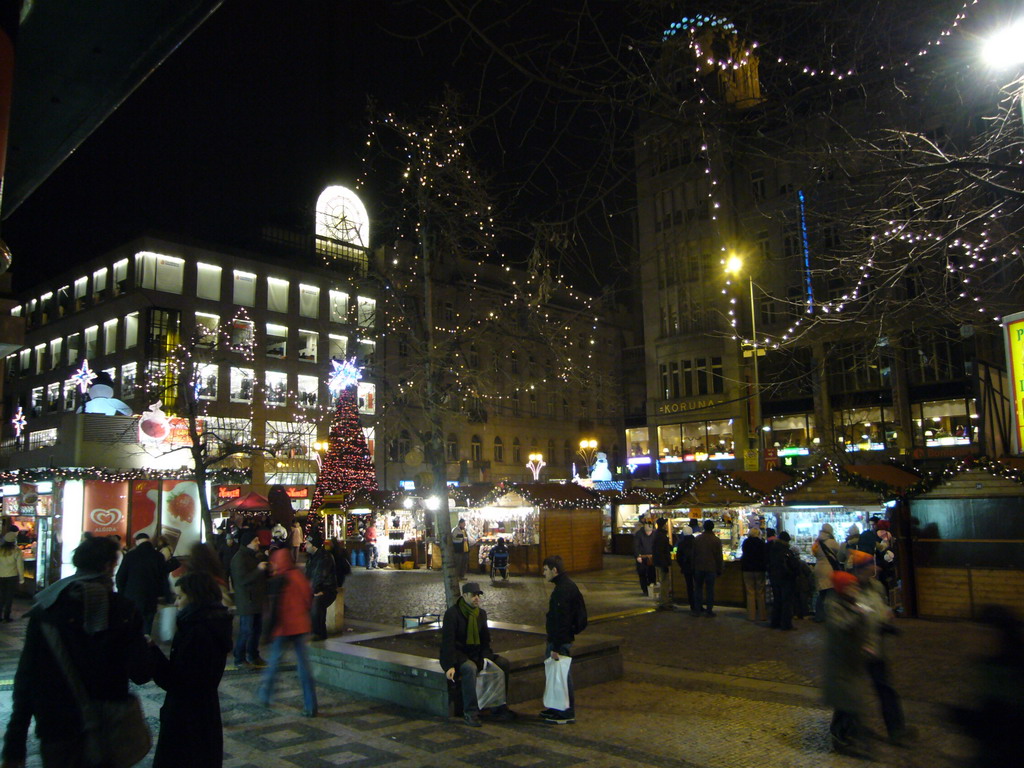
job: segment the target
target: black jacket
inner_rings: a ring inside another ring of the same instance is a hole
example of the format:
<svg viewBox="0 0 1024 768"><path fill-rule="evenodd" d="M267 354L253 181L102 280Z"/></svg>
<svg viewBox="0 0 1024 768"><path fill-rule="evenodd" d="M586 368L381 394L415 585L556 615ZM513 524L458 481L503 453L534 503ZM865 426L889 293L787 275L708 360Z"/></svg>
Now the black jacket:
<svg viewBox="0 0 1024 768"><path fill-rule="evenodd" d="M575 638L574 621L577 613L584 604L584 599L577 585L566 574L560 574L551 581L555 585L550 597L549 607L546 617L546 625L547 641L556 647L571 644Z"/></svg>
<svg viewBox="0 0 1024 768"><path fill-rule="evenodd" d="M665 530L655 530L653 546L653 565L658 568L669 568L671 564L671 545L668 532Z"/></svg>
<svg viewBox="0 0 1024 768"><path fill-rule="evenodd" d="M691 534L685 535L681 534L677 539L676 548L676 559L682 573L693 573L694 569L693 551L696 537Z"/></svg>
<svg viewBox="0 0 1024 768"><path fill-rule="evenodd" d="M221 768L223 757L223 736L218 688L225 666L226 656L232 647L232 618L220 603L203 606L186 605L178 615L176 633L171 647L169 660L157 646L151 647L155 683L167 691L160 713L160 730L153 762L154 768L174 768L187 765L196 768Z"/></svg>
<svg viewBox="0 0 1024 768"><path fill-rule="evenodd" d="M495 658L491 647L491 641L486 611L481 608L479 614L479 623L480 645L470 646L466 643L468 619L462 615L459 604L463 601L461 597L456 603L446 611L443 618L442 635L439 662L444 671L454 667L457 671L463 662L470 660L481 670L485 658Z"/></svg>
<svg viewBox="0 0 1024 768"><path fill-rule="evenodd" d="M642 526L634 535L634 557L653 554L653 544L655 536L654 531L649 537Z"/></svg>
<svg viewBox="0 0 1024 768"><path fill-rule="evenodd" d="M348 558L346 550L342 547L336 545L332 550L331 554L334 559L337 579L339 589L343 587L346 578L351 572L351 564Z"/></svg>
<svg viewBox="0 0 1024 768"><path fill-rule="evenodd" d="M746 572L758 572L763 573L767 571L767 545L761 538L747 537L743 542L741 548L742 552L741 561L741 571Z"/></svg>
<svg viewBox="0 0 1024 768"><path fill-rule="evenodd" d="M267 598L267 572L258 567L262 559L251 548L241 545L231 562L231 580L235 592L234 596L237 616L262 614Z"/></svg>
<svg viewBox="0 0 1024 768"><path fill-rule="evenodd" d="M116 575L117 591L133 602L143 614L155 612L159 598L166 598L170 603L173 599L168 576L167 560L153 546L148 540L143 540L125 554Z"/></svg>
<svg viewBox="0 0 1024 768"><path fill-rule="evenodd" d="M799 560L788 543L777 538L768 545L768 570L770 579L777 584L787 581L795 585L797 576L800 570Z"/></svg>
<svg viewBox="0 0 1024 768"><path fill-rule="evenodd" d="M320 593L337 594L338 582L334 557L325 548L318 548L316 552L309 557L306 566L306 576L314 593Z"/></svg>
<svg viewBox="0 0 1024 768"><path fill-rule="evenodd" d="M150 680L150 659L138 609L121 595L110 592L108 606L108 628L90 635L83 630L84 600L77 584L65 588L53 604L44 610L37 605L30 611L24 644L14 681L11 716L6 733L2 757L8 761L25 760L28 727L34 715L36 723L36 734L42 743L66 741L83 730L83 722L79 707L42 631L42 622L56 626L64 646L87 692L93 699L112 700L128 697L130 679L140 685Z"/></svg>

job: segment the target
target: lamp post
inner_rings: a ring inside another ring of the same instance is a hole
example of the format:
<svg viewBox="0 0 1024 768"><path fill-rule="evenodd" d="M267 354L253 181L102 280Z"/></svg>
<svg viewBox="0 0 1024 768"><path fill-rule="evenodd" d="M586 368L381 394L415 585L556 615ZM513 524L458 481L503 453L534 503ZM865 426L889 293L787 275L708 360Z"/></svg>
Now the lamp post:
<svg viewBox="0 0 1024 768"><path fill-rule="evenodd" d="M312 446L314 451L318 469L318 472L322 467L322 453L327 451L329 448L329 441L318 441L313 442Z"/></svg>
<svg viewBox="0 0 1024 768"><path fill-rule="evenodd" d="M579 444L579 448L578 453L583 460L587 468L587 474L590 475L592 467L596 458L596 454L598 446L597 440L593 439L582 439Z"/></svg>
<svg viewBox="0 0 1024 768"><path fill-rule="evenodd" d="M1020 20L995 33L986 39L982 46L981 53L982 58L990 68L1003 70L1018 67L1024 62L1024 20ZM1019 95L1022 123L1024 123L1024 95Z"/></svg>
<svg viewBox="0 0 1024 768"><path fill-rule="evenodd" d="M531 472L533 476L534 482L539 481L540 472L546 464L543 459L543 455L539 453L531 453L529 456L529 460L526 466Z"/></svg>
<svg viewBox="0 0 1024 768"><path fill-rule="evenodd" d="M761 425L761 395L759 377L759 364L758 357L760 353L758 347L756 325L756 308L754 298L754 286L752 276L748 271L748 277L752 347L751 352L753 360L752 366L753 392L751 413L752 429L748 429L748 433L753 431L755 439L755 448L757 452L757 470L763 470L764 463L763 439ZM727 258L725 268L727 273L735 277L741 274L743 267L743 260L738 256L734 254Z"/></svg>

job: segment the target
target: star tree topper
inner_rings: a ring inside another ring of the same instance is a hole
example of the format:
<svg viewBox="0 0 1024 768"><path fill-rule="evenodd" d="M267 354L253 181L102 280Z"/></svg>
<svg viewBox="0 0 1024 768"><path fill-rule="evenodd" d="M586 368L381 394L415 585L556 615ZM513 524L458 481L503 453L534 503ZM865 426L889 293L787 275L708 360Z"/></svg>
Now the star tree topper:
<svg viewBox="0 0 1024 768"><path fill-rule="evenodd" d="M331 359L332 370L329 374L328 387L334 397L339 396L342 391L355 384L360 380L363 367L356 365L356 357L345 360Z"/></svg>
<svg viewBox="0 0 1024 768"><path fill-rule="evenodd" d="M87 359L83 359L82 367L71 376L71 380L76 381L82 394L86 393L91 383L98 375L90 369Z"/></svg>
<svg viewBox="0 0 1024 768"><path fill-rule="evenodd" d="M22 434L27 425L27 420L24 414L21 406L19 406L16 411L14 416L11 421L14 427L16 437L21 437Z"/></svg>

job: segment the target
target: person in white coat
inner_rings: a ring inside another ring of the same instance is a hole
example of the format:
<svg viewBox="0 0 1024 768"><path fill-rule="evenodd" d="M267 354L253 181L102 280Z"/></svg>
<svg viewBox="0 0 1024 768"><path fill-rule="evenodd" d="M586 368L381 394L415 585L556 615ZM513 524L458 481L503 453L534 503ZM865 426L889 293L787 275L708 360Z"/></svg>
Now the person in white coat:
<svg viewBox="0 0 1024 768"><path fill-rule="evenodd" d="M816 558L814 569L815 586L817 590L815 605L814 622L821 623L825 621L825 600L833 588L832 575L835 571L843 570L839 560L839 546L834 537L833 527L828 523L824 523L812 546L812 553Z"/></svg>

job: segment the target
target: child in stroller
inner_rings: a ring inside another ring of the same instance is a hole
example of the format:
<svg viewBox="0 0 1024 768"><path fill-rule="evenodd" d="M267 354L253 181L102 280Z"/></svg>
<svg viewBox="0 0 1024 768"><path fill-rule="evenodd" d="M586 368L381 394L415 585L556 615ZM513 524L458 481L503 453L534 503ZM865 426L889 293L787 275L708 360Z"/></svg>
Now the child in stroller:
<svg viewBox="0 0 1024 768"><path fill-rule="evenodd" d="M508 580L509 576L509 550L505 542L504 538L499 538L497 542L491 550L489 554L491 564L490 577L493 582L498 575L504 580Z"/></svg>

